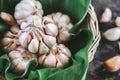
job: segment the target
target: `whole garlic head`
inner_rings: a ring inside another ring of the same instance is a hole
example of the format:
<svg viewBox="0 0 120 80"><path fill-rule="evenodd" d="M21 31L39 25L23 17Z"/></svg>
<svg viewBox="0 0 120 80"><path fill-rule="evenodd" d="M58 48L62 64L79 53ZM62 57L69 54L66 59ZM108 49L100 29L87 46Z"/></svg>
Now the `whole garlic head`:
<svg viewBox="0 0 120 80"><path fill-rule="evenodd" d="M16 5L15 10L14 16L17 21L18 24L20 24L25 21L26 21L27 17L34 15L38 15L38 16L42 17L43 13L42 6L40 2L35 0L22 0L21 2Z"/></svg>
<svg viewBox="0 0 120 80"><path fill-rule="evenodd" d="M54 45L48 54L44 54L40 56L39 56L38 60L40 65L43 65L45 67L52 67L63 68L67 66L69 62L69 60L71 57L71 53L69 49L62 44L56 45L58 44Z"/></svg>
<svg viewBox="0 0 120 80"><path fill-rule="evenodd" d="M9 54L9 58L11 59L12 63L12 67L14 70L14 72L19 73L23 73L25 70L29 62L34 59L37 59L36 55L29 52L22 47L18 47L17 50L11 51Z"/></svg>

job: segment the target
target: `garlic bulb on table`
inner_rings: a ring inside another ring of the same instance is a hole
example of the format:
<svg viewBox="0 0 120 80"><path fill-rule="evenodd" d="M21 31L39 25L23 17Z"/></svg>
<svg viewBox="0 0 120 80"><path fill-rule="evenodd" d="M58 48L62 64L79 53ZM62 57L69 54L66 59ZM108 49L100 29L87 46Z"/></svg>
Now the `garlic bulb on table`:
<svg viewBox="0 0 120 80"><path fill-rule="evenodd" d="M67 66L69 62L69 60L71 57L71 53L69 49L62 44L57 44L53 46L49 53L41 55L42 56L39 56L38 60L41 66L42 65L45 67L52 67L63 68Z"/></svg>
<svg viewBox="0 0 120 80"><path fill-rule="evenodd" d="M20 24L25 21L26 21L27 17L34 15L39 15L37 16L42 17L43 13L42 6L40 2L35 0L22 0L21 2L16 5L15 10L14 16L17 21L18 24Z"/></svg>
<svg viewBox="0 0 120 80"><path fill-rule="evenodd" d="M37 59L36 55L29 52L20 46L15 50L11 51L9 54L9 58L11 59L12 63L12 68L14 72L19 73L23 73L25 70L29 62L34 59Z"/></svg>

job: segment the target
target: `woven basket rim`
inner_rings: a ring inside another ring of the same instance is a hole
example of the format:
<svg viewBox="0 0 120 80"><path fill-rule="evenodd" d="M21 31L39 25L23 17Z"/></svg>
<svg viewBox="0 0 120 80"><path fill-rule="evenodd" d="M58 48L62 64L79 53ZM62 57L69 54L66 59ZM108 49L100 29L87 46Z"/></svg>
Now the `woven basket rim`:
<svg viewBox="0 0 120 80"><path fill-rule="evenodd" d="M88 51L88 55L89 61L90 63L94 58L95 53L99 44L99 42L101 38L100 32L99 29L98 20L93 6L91 4L88 10L88 14L87 14L89 17L90 18L88 23L87 26L88 24L88 29L90 29L92 31L93 35L93 41Z"/></svg>

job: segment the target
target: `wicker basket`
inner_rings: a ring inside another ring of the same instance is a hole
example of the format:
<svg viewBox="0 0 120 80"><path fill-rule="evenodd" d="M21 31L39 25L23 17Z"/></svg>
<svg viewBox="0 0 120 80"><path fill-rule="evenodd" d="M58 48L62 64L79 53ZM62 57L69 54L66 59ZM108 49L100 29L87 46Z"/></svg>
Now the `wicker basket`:
<svg viewBox="0 0 120 80"><path fill-rule="evenodd" d="M87 27L88 25L88 28L92 30L93 34L93 39L94 39L92 44L89 49L88 53L89 61L90 62L93 60L94 56L95 53L99 44L100 38L101 40L101 35L100 35L98 22L96 14L92 5L89 6L91 7L89 7L87 16L83 22L83 25L84 23Z"/></svg>
<svg viewBox="0 0 120 80"><path fill-rule="evenodd" d="M89 58L89 62L91 62L93 60L94 56L94 55L99 44L100 38L101 38L98 25L98 21L93 7L91 4L88 10L88 13L86 17L81 25L81 26L85 28L87 25L88 29L92 30L93 34L93 38L94 38L92 45L90 46L88 54ZM6 80L3 75L0 74L0 80ZM21 79L24 80L28 80L26 79Z"/></svg>

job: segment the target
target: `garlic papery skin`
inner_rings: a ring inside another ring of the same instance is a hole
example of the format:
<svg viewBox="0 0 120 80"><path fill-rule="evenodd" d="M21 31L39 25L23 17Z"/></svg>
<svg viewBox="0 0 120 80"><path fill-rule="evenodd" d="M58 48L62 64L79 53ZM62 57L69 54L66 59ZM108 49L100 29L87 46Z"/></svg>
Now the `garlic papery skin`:
<svg viewBox="0 0 120 80"><path fill-rule="evenodd" d="M12 66L15 68L13 68L14 70L13 71L17 73L23 73L25 70L29 62L34 59L37 59L36 55L29 52L22 47L21 46L19 47L15 50L10 52L9 55L8 55L12 62Z"/></svg>
<svg viewBox="0 0 120 80"><path fill-rule="evenodd" d="M18 24L22 24L21 23L26 21L27 17L31 16L32 15L39 15L37 16L42 17L43 13L42 7L41 3L35 0L23 0L17 4L15 8L15 11L14 16L18 23Z"/></svg>
<svg viewBox="0 0 120 80"><path fill-rule="evenodd" d="M50 67L53 68L51 67L63 68L67 66L68 66L70 58L71 58L71 53L69 49L62 44L55 44L52 48L49 53L41 55L42 56L39 56L38 60L40 65L43 65L43 67ZM65 50L62 50L63 49Z"/></svg>
<svg viewBox="0 0 120 80"><path fill-rule="evenodd" d="M113 28L109 29L103 33L103 35L107 40L114 41L118 40L120 37L120 28L116 27L117 28Z"/></svg>
<svg viewBox="0 0 120 80"><path fill-rule="evenodd" d="M111 20L112 16L112 12L110 8L105 8L105 9L101 17L100 22L102 23L109 22Z"/></svg>

